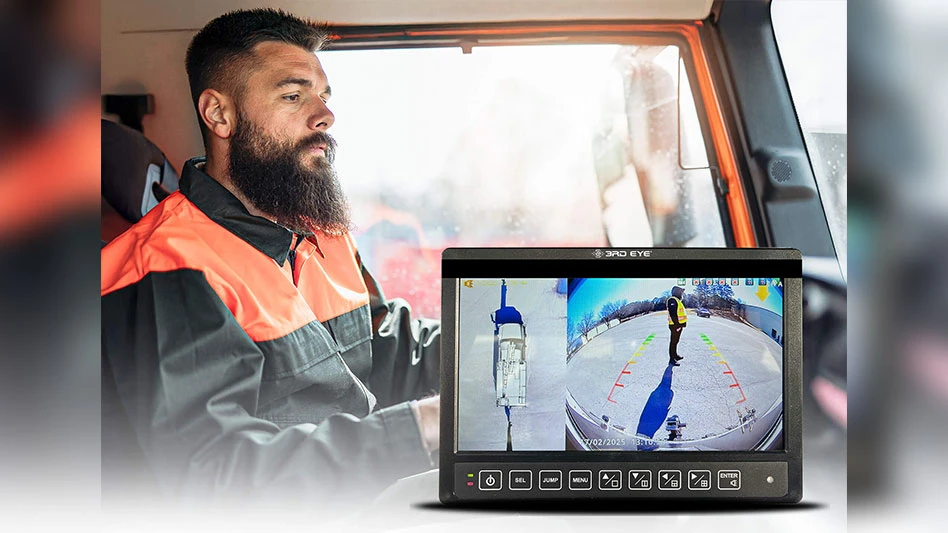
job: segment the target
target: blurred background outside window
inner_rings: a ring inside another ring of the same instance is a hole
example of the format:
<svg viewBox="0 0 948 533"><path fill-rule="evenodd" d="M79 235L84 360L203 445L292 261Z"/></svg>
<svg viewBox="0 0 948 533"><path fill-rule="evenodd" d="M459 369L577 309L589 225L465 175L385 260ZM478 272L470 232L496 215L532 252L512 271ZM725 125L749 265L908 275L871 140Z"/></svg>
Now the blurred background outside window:
<svg viewBox="0 0 948 533"><path fill-rule="evenodd" d="M335 164L351 202L361 256L389 296L405 297L419 315L436 317L440 312L440 252L447 247L640 246L726 246L698 115L677 46L594 45L482 46L465 55L457 48L339 51L324 52L320 58L333 86L332 109L337 119L332 131L340 146Z"/></svg>

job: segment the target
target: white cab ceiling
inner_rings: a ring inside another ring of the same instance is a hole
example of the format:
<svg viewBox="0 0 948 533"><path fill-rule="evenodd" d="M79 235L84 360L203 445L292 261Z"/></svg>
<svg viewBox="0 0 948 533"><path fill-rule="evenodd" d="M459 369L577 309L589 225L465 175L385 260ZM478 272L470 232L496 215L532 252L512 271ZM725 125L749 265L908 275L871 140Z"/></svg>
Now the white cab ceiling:
<svg viewBox="0 0 948 533"><path fill-rule="evenodd" d="M258 0L102 0L102 33L172 30L185 31L199 29L212 19L229 10L266 6L283 9L308 18L340 24L374 25L547 20L699 20L708 17L713 0L287 0L266 2Z"/></svg>

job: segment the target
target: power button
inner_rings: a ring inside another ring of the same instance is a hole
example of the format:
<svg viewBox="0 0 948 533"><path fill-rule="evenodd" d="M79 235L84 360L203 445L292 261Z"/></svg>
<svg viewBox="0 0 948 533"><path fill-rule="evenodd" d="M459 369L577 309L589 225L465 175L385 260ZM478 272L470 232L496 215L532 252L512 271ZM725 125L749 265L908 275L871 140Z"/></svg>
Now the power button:
<svg viewBox="0 0 948 533"><path fill-rule="evenodd" d="M502 475L500 470L483 470L479 472L479 489L482 491L496 491L501 489L502 481Z"/></svg>

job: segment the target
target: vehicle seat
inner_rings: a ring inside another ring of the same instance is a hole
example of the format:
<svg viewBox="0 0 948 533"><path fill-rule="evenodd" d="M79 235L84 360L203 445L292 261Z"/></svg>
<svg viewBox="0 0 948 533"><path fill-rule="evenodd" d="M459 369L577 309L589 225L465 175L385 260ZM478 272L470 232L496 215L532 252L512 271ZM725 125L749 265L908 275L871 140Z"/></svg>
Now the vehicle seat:
<svg viewBox="0 0 948 533"><path fill-rule="evenodd" d="M103 119L101 123L101 143L102 164L101 239L107 243L127 229L162 200L178 189L178 175L161 150L140 132L123 125Z"/></svg>
<svg viewBox="0 0 948 533"><path fill-rule="evenodd" d="M137 130L106 120L101 121L101 153L102 159L101 238L103 246L126 230L171 193L178 189L178 175L159 148ZM119 397L116 383L104 349L101 358L101 457L103 506L117 505L134 492L137 496L158 494L157 487Z"/></svg>

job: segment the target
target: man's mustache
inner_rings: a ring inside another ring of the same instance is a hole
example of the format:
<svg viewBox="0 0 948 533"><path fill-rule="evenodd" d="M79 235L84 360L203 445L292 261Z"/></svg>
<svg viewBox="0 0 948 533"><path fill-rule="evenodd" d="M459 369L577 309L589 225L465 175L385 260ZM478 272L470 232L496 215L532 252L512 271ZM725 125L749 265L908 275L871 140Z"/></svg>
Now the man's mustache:
<svg viewBox="0 0 948 533"><path fill-rule="evenodd" d="M335 139L330 134L321 131L317 131L298 142L298 150L301 151L308 150L311 148L323 145L325 146L325 157L331 164L334 160L337 143Z"/></svg>

